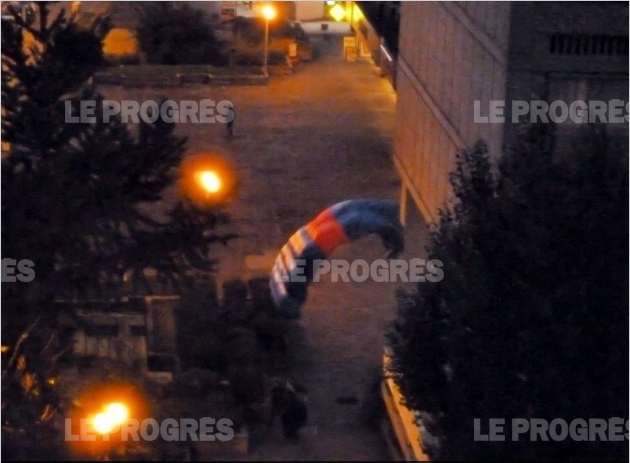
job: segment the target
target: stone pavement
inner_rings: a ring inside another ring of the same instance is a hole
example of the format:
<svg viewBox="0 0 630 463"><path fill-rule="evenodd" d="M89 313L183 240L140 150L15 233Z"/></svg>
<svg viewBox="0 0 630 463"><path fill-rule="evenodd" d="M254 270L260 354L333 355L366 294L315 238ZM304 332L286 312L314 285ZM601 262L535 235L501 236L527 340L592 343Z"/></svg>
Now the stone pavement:
<svg viewBox="0 0 630 463"><path fill-rule="evenodd" d="M233 218L233 227L242 237L225 248L217 248L216 257L220 259L219 279L268 275L278 251L292 233L326 207L343 200L362 197L399 198L400 183L390 159L396 97L388 82L375 74L367 61L343 62L341 35L312 35L318 55L312 63L299 65L292 76L271 78L269 86L212 88L203 86L168 89L123 89L111 87L105 91L107 97L157 99L166 93L171 100L230 100L235 106L234 138L228 140L224 124L179 124L178 132L189 137L189 153L202 152L225 156L237 171L240 186L238 197L228 206ZM393 314L395 289L403 284L367 281L362 283L331 282L329 277L311 285L301 321L302 342L297 347L294 378L310 391L310 425L301 444L284 443L278 426L267 440L252 450L248 459L266 461L303 460L385 460L390 459L380 433L361 422L361 410L370 407L377 396L369 392L380 370L384 331ZM371 236L336 250L334 258L375 260L384 256L384 250L378 238ZM416 211L410 211L406 251L402 258L423 257L427 231ZM356 399L358 403L338 404L338 398Z"/></svg>

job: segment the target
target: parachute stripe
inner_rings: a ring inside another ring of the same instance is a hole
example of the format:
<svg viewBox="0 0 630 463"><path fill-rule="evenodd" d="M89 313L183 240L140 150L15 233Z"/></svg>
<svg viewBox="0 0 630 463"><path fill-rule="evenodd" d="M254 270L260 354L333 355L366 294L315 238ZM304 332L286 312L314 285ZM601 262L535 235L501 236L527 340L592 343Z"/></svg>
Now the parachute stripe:
<svg viewBox="0 0 630 463"><path fill-rule="evenodd" d="M294 269L296 265L293 254L288 246L286 246L282 248L281 253L282 262L284 266L284 268L288 270L290 274L291 269Z"/></svg>
<svg viewBox="0 0 630 463"><path fill-rule="evenodd" d="M317 227L330 221L336 220L336 217L331 209L326 209L318 215L303 228L306 228L310 235L313 236L314 232L316 232Z"/></svg>
<svg viewBox="0 0 630 463"><path fill-rule="evenodd" d="M284 299L282 298L286 297L287 293L284 283L282 283L280 278L277 279L279 280L273 280L271 286L272 295L274 299L279 300ZM277 272L273 272L276 278L278 277Z"/></svg>
<svg viewBox="0 0 630 463"><path fill-rule="evenodd" d="M330 255L338 246L348 243L349 240L342 225L333 216L330 219L320 223L316 226L312 223L306 226L311 236L314 243L322 252L326 256Z"/></svg>
<svg viewBox="0 0 630 463"><path fill-rule="evenodd" d="M323 254L327 256L333 252L335 248L342 244L349 242L343 227L336 218L331 208L322 212L313 220L303 227L308 233L311 239Z"/></svg>
<svg viewBox="0 0 630 463"><path fill-rule="evenodd" d="M274 268L273 276L274 282L280 285L284 286L284 282L288 281L288 274L282 263L277 260L275 265Z"/></svg>
<svg viewBox="0 0 630 463"><path fill-rule="evenodd" d="M399 219L399 207L397 201L378 199L363 199L359 200L347 200L336 204L319 213L316 217L294 233L281 249L275 261L270 283L271 294L280 313L289 318L300 318L300 308L306 300L308 286L313 278L313 271L311 267L317 259L326 259L338 246L354 241L363 236L374 233L380 235L391 256L395 256L404 249L404 231ZM306 270L300 276L300 280L291 277L298 274L298 270Z"/></svg>
<svg viewBox="0 0 630 463"><path fill-rule="evenodd" d="M294 251L296 255L301 253L305 249L307 245L306 241L302 235L302 229L300 229L290 238L288 243Z"/></svg>

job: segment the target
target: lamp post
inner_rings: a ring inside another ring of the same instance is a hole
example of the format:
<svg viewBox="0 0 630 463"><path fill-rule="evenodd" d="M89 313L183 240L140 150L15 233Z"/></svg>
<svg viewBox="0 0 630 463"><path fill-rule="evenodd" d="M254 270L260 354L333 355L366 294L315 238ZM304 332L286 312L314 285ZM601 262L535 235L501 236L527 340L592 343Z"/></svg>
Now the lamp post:
<svg viewBox="0 0 630 463"><path fill-rule="evenodd" d="M93 425L96 432L104 435L109 434L117 427L125 423L130 415L128 409L123 403L113 403L108 405L104 411L96 415L93 419Z"/></svg>
<svg viewBox="0 0 630 463"><path fill-rule="evenodd" d="M264 68L265 75L268 75L268 52L269 30L269 21L276 17L276 12L274 8L269 5L263 6L262 12L265 19L265 26L264 59L264 64L263 68Z"/></svg>
<svg viewBox="0 0 630 463"><path fill-rule="evenodd" d="M214 171L210 170L206 170L195 173L195 179L200 187L203 189L206 194L207 199L213 194L215 194L221 190L222 184L221 179L218 174Z"/></svg>
<svg viewBox="0 0 630 463"><path fill-rule="evenodd" d="M105 436L108 436L121 426L126 423L129 417L129 409L124 403L110 403L99 413L92 418L92 424L95 431L99 434L103 436L105 441L109 441L109 437L105 438ZM110 461L115 459L115 455L117 451L115 443L113 446L109 446L106 454L102 454L101 457L106 461ZM127 452L123 446L119 450L124 454Z"/></svg>

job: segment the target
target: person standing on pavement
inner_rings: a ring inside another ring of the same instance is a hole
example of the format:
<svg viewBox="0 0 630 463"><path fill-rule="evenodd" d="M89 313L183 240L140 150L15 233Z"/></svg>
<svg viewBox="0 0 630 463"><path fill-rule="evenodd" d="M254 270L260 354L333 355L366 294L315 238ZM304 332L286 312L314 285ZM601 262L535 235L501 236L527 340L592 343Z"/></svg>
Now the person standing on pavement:
<svg viewBox="0 0 630 463"><path fill-rule="evenodd" d="M306 391L303 387L293 384L288 381L276 381L271 392L271 414L267 426L268 432L272 427L276 416L280 416L280 418L285 438L292 440L299 440L299 432L306 424L308 420L308 416L307 401L305 396Z"/></svg>

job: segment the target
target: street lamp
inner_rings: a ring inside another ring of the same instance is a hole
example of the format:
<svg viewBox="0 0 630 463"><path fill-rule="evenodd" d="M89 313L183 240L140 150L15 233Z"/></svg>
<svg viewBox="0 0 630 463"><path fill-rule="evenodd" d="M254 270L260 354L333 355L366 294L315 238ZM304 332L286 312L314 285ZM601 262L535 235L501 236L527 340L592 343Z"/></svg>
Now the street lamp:
<svg viewBox="0 0 630 463"><path fill-rule="evenodd" d="M180 191L193 202L205 206L215 206L231 200L236 192L236 175L234 167L222 156L201 152L189 156L183 161L180 167Z"/></svg>
<svg viewBox="0 0 630 463"><path fill-rule="evenodd" d="M111 433L115 428L125 423L129 415L128 409L123 403L110 403L104 411L96 415L93 419L93 425L96 432L103 435Z"/></svg>
<svg viewBox="0 0 630 463"><path fill-rule="evenodd" d="M268 61L268 50L269 28L269 21L274 19L276 16L276 11L271 5L267 5L262 8L262 13L265 19L265 32L264 55L264 71L267 76L268 74L268 69L267 65Z"/></svg>
<svg viewBox="0 0 630 463"><path fill-rule="evenodd" d="M222 183L220 178L218 174L214 171L208 170L204 170L196 173L195 177L197 182L202 189L205 190L208 196L211 194L216 193L221 189Z"/></svg>
<svg viewBox="0 0 630 463"><path fill-rule="evenodd" d="M121 426L126 423L129 417L129 409L124 403L117 402L107 404L103 411L95 415L92 419L93 428L98 434L102 435L105 442L109 442L109 437L104 436L108 436ZM114 456L116 452L116 444L112 446L107 445L98 452L102 456L99 459L103 458L107 461L115 460ZM125 453L124 447L121 447L123 454Z"/></svg>

